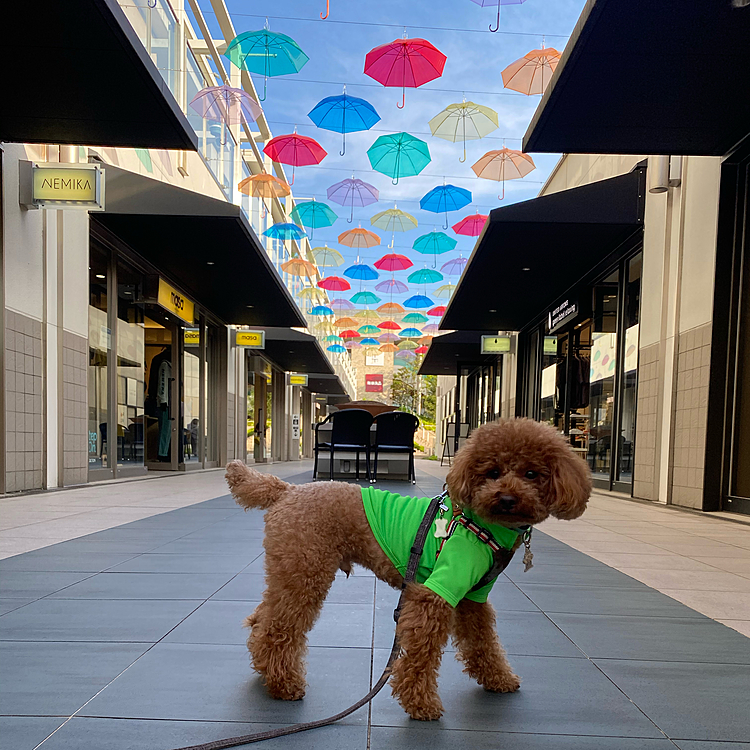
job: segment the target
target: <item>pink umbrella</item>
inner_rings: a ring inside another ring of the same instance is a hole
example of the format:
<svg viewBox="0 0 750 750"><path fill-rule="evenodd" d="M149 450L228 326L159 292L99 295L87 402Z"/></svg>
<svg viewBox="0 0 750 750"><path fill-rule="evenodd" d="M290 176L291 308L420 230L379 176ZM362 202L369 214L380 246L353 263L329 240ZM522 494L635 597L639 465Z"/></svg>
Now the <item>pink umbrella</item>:
<svg viewBox="0 0 750 750"><path fill-rule="evenodd" d="M292 179L288 184L294 184L294 167L318 164L327 156L327 152L312 138L295 133L277 136L269 141L264 147L263 152L276 162L294 166Z"/></svg>
<svg viewBox="0 0 750 750"><path fill-rule="evenodd" d="M335 276L331 276L319 280L317 285L320 287L329 291L346 291L352 287L347 280L341 277Z"/></svg>
<svg viewBox="0 0 750 750"><path fill-rule="evenodd" d="M385 255L374 263L374 266L380 270L387 271L399 271L407 269L413 266L413 262L407 257L401 254L391 253Z"/></svg>
<svg viewBox="0 0 750 750"><path fill-rule="evenodd" d="M457 222L452 228L455 233L468 236L478 236L481 232L489 216L477 213L466 217Z"/></svg>

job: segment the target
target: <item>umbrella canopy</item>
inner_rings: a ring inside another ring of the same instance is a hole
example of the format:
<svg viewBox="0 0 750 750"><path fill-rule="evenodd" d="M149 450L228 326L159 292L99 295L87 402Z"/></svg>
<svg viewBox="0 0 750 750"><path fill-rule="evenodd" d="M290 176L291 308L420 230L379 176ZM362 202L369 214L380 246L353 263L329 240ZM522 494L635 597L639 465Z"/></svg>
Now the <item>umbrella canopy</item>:
<svg viewBox="0 0 750 750"><path fill-rule="evenodd" d="M422 336L419 340L420 345L424 345L426 346L430 345L433 339L433 337L428 335L429 336ZM423 328L423 332L424 334L424 330Z"/></svg>
<svg viewBox="0 0 750 750"><path fill-rule="evenodd" d="M400 331L399 335L403 338L419 338L422 336L422 332L416 328L405 328Z"/></svg>
<svg viewBox="0 0 750 750"><path fill-rule="evenodd" d="M393 272L407 269L413 265L413 262L407 257L401 254L394 253L390 253L375 261L374 266L380 270Z"/></svg>
<svg viewBox="0 0 750 750"><path fill-rule="evenodd" d="M434 304L430 298L424 295L415 295L405 300L403 304L404 306L412 309L417 309L429 307Z"/></svg>
<svg viewBox="0 0 750 750"><path fill-rule="evenodd" d="M420 355L424 354L428 351L429 347L425 345L421 345L416 349L414 351L415 354Z"/></svg>
<svg viewBox="0 0 750 750"><path fill-rule="evenodd" d="M340 333L342 338L348 339L353 338L359 338L359 334L356 330L350 329L344 330Z"/></svg>
<svg viewBox="0 0 750 750"><path fill-rule="evenodd" d="M293 276L312 278L317 275L317 268L310 262L298 257L295 257L281 264L281 270Z"/></svg>
<svg viewBox="0 0 750 750"><path fill-rule="evenodd" d="M393 320L388 320L381 322L377 327L382 330L391 330L396 331L401 329L401 326Z"/></svg>
<svg viewBox="0 0 750 750"><path fill-rule="evenodd" d="M467 259L460 255L458 258L452 259L443 264L440 269L441 272L450 276L455 274L460 275L468 261Z"/></svg>
<svg viewBox="0 0 750 750"><path fill-rule="evenodd" d="M290 217L296 222L306 227L314 228L330 226L335 222L338 217L336 213L325 203L316 201L314 200L298 203L290 213Z"/></svg>
<svg viewBox="0 0 750 750"><path fill-rule="evenodd" d="M353 210L354 206L363 207L379 201L379 191L374 186L359 179L352 177L343 180L331 186L327 190L327 197L332 201L343 206L350 206L351 208L349 223L353 222Z"/></svg>
<svg viewBox="0 0 750 750"><path fill-rule="evenodd" d="M420 201L420 207L425 210L435 213L445 213L445 223L443 228L447 229L449 225L447 215L448 211L452 211L459 210L472 202L472 195L468 190L448 184L443 185L435 187L424 196Z"/></svg>
<svg viewBox="0 0 750 750"><path fill-rule="evenodd" d="M242 89L233 88L227 85L204 88L195 95L190 102L190 108L204 118L225 123L229 125L254 122L261 115L263 111L259 104L246 92Z"/></svg>
<svg viewBox="0 0 750 750"><path fill-rule="evenodd" d="M332 334L325 337L325 341L328 343L343 343L344 340L342 336Z"/></svg>
<svg viewBox="0 0 750 750"><path fill-rule="evenodd" d="M229 44L223 54L239 69L264 76L264 93L261 101L266 100L267 78L282 75L297 73L308 62L309 58L291 37L265 29L257 31L249 31L236 36Z"/></svg>
<svg viewBox="0 0 750 750"><path fill-rule="evenodd" d="M497 32L500 25L500 7L503 5L509 5L522 4L526 0L472 0L473 2L482 7L492 7L497 6L497 17L495 29L490 23L489 28L490 32Z"/></svg>
<svg viewBox="0 0 750 750"><path fill-rule="evenodd" d="M273 239L284 240L299 240L307 236L303 229L293 223L277 223L268 228L263 234Z"/></svg>
<svg viewBox="0 0 750 750"><path fill-rule="evenodd" d="M385 314L401 313L404 312L403 306L398 303L392 302L388 302L381 305L377 308L378 312Z"/></svg>
<svg viewBox="0 0 750 750"><path fill-rule="evenodd" d="M345 154L346 145L345 141L346 133L369 130L381 119L373 106L366 100L348 95L344 88L344 93L340 95L327 97L318 102L308 115L315 125L324 129L342 134L342 146L341 157Z"/></svg>
<svg viewBox="0 0 750 750"><path fill-rule="evenodd" d="M343 298L338 298L331 301L330 304L331 307L336 310L351 310L355 307L350 301Z"/></svg>
<svg viewBox="0 0 750 750"><path fill-rule="evenodd" d="M450 297L455 289L456 285L449 283L441 286L435 289L433 293L436 298L446 299Z"/></svg>
<svg viewBox="0 0 750 750"><path fill-rule="evenodd" d="M333 315L334 311L330 307L323 305L319 305L312 308L309 314L316 316L324 316Z"/></svg>
<svg viewBox="0 0 750 750"><path fill-rule="evenodd" d="M373 232L363 228L359 227L344 232L338 236L338 242L345 246L355 248L359 250L376 246L380 244L380 237Z"/></svg>
<svg viewBox="0 0 750 750"><path fill-rule="evenodd" d="M360 280L371 280L379 278L379 274L367 264L363 264L357 263L347 268L343 273L347 277Z"/></svg>
<svg viewBox="0 0 750 750"><path fill-rule="evenodd" d="M397 345L400 351L406 351L413 350L417 348L418 344L413 341L409 340L400 340Z"/></svg>
<svg viewBox="0 0 750 750"><path fill-rule="evenodd" d="M319 247L313 248L311 252L316 264L320 267L337 267L343 264L344 260L343 256L338 250L332 249L326 245Z"/></svg>
<svg viewBox="0 0 750 750"><path fill-rule="evenodd" d="M397 184L400 178L417 175L430 163L431 159L428 146L425 142L405 132L380 136L367 151L372 168L392 178L393 184Z"/></svg>
<svg viewBox="0 0 750 750"><path fill-rule="evenodd" d="M466 141L481 139L498 128L498 116L497 112L488 107L469 102L464 102L451 104L428 122L433 136L452 142L463 141L463 157L459 159L460 163L466 161Z"/></svg>
<svg viewBox="0 0 750 750"><path fill-rule="evenodd" d="M428 316L436 317L440 317L444 314L446 310L446 306L437 306L427 311Z"/></svg>
<svg viewBox="0 0 750 750"><path fill-rule="evenodd" d="M375 286L376 291L392 294L396 293L397 294L408 291L408 286L403 282L394 278L390 278L379 283Z"/></svg>
<svg viewBox="0 0 750 750"><path fill-rule="evenodd" d="M379 346L379 343L377 339L371 338L367 337L369 338L364 338L359 342L362 346L366 347L371 346Z"/></svg>
<svg viewBox="0 0 750 750"><path fill-rule="evenodd" d="M326 299L326 295L324 291L316 286L302 287L297 294L302 299L311 299L309 300L324 302Z"/></svg>
<svg viewBox="0 0 750 750"><path fill-rule="evenodd" d="M350 298L353 303L358 304L363 304L367 305L371 304L375 304L381 301L381 298L369 291L361 291L356 293Z"/></svg>
<svg viewBox="0 0 750 750"><path fill-rule="evenodd" d="M432 255L436 256L452 250L456 247L458 241L441 232L433 231L417 238L413 244L413 249L422 254ZM433 267L436 267L436 258Z"/></svg>
<svg viewBox="0 0 750 750"><path fill-rule="evenodd" d="M397 352L394 356L394 363L405 362L409 362L416 359L416 355L413 351L404 350Z"/></svg>
<svg viewBox="0 0 750 750"><path fill-rule="evenodd" d="M379 346L379 351L389 353L398 351L398 347L392 343L386 343Z"/></svg>
<svg viewBox="0 0 750 750"><path fill-rule="evenodd" d="M399 337L395 334L391 332L386 332L378 337L380 342L385 343L392 343L398 341Z"/></svg>
<svg viewBox="0 0 750 750"><path fill-rule="evenodd" d="M307 166L320 163L325 157L327 153L318 142L309 137L300 135L296 133L281 135L271 139L264 147L263 152L276 162L293 166L293 176L290 185L294 183L294 169L298 166Z"/></svg>
<svg viewBox="0 0 750 750"><path fill-rule="evenodd" d="M452 226L453 231L457 234L468 236L478 236L481 232L489 216L477 213L477 214L467 216Z"/></svg>
<svg viewBox="0 0 750 750"><path fill-rule="evenodd" d="M387 87L402 87L402 102L398 108L403 108L405 104L405 87L415 88L442 76L447 57L429 42L421 38L409 39L403 38L374 48L366 54L364 70L365 74Z"/></svg>
<svg viewBox="0 0 750 750"><path fill-rule="evenodd" d="M370 324L366 324L358 328L357 330L360 335L366 336L379 335L381 332L379 328Z"/></svg>
<svg viewBox="0 0 750 750"><path fill-rule="evenodd" d="M426 268L422 268L410 274L407 279L410 283L423 284L432 283L443 279L443 275L439 272L435 270Z"/></svg>
<svg viewBox="0 0 750 750"><path fill-rule="evenodd" d="M326 347L328 351L336 353L344 353L347 351L346 347L340 344L333 344Z"/></svg>
<svg viewBox="0 0 750 750"><path fill-rule="evenodd" d="M413 312L409 313L403 317L402 322L412 324L418 324L425 323L429 320L423 313Z"/></svg>
<svg viewBox="0 0 750 750"><path fill-rule="evenodd" d="M371 218L371 225L386 231L399 232L410 231L418 226L418 220L413 216L395 207L392 209L388 209L377 214Z"/></svg>
<svg viewBox="0 0 750 750"><path fill-rule="evenodd" d="M350 350L362 348L362 346L359 342L352 339L349 340L345 342L345 347Z"/></svg>
<svg viewBox="0 0 750 750"><path fill-rule="evenodd" d="M367 308L354 312L355 316L361 320L368 322L375 322L380 320L380 315L376 312Z"/></svg>
<svg viewBox="0 0 750 750"><path fill-rule="evenodd" d="M514 150L503 147L502 149L487 152L471 167L478 177L503 182L503 192L499 199L504 199L504 181L522 178L535 169L535 165L530 155Z"/></svg>
<svg viewBox="0 0 750 750"><path fill-rule="evenodd" d="M335 276L329 276L318 281L318 286L329 291L346 291L352 287L347 280L341 277Z"/></svg>
<svg viewBox="0 0 750 750"><path fill-rule="evenodd" d="M267 198L288 196L292 192L286 183L274 176L266 173L261 173L256 175L252 175L242 180L238 185L238 190L244 194L254 197Z"/></svg>
<svg viewBox="0 0 750 750"><path fill-rule="evenodd" d="M543 48L529 51L526 55L507 66L501 73L505 87L527 95L543 94L561 58L561 53L553 48Z"/></svg>
<svg viewBox="0 0 750 750"><path fill-rule="evenodd" d="M350 317L342 317L335 321L334 325L339 328L355 328L359 325L358 321Z"/></svg>
<svg viewBox="0 0 750 750"><path fill-rule="evenodd" d="M433 323L423 326L422 331L426 334L432 334L437 333L439 329L437 325Z"/></svg>
<svg viewBox="0 0 750 750"><path fill-rule="evenodd" d="M318 335L323 336L335 333L335 330L330 322L324 320L319 323L315 324L312 329L314 333Z"/></svg>

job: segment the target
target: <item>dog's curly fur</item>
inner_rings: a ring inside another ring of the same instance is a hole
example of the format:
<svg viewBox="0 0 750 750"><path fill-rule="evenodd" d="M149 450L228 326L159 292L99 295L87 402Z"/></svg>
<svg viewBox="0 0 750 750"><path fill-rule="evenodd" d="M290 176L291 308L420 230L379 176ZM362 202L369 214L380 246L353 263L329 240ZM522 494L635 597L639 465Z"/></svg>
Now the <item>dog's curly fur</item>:
<svg viewBox="0 0 750 750"><path fill-rule="evenodd" d="M306 633L312 628L338 570L349 572L354 562L369 569L381 580L400 589L403 579L372 535L363 507L360 486L339 482L328 482L294 486L231 461L225 475L232 494L243 508L266 508L265 549L266 587L262 602L244 624L251 629L248 644L254 669L262 675L272 697L295 701L305 696L305 673ZM592 489L588 466L571 451L564 438L549 426L526 419L510 419L487 424L477 429L458 453L446 479L453 504L470 509L482 520L511 527L541 522L550 515L566 520L582 515ZM465 672L489 691L514 692L521 683L510 667L495 631L495 614L491 605L462 600L455 609L428 588L417 583L408 585L397 629L402 650L393 668L391 682L393 693L412 719L438 719L444 711L437 690L437 677L443 651L451 634Z"/></svg>

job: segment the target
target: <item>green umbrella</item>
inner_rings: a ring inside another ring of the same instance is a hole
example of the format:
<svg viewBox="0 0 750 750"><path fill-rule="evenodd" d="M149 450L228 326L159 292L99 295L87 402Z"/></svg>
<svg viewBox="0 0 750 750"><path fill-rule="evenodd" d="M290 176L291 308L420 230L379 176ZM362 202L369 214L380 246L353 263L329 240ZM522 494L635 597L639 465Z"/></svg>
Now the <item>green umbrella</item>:
<svg viewBox="0 0 750 750"><path fill-rule="evenodd" d="M410 324L418 324L425 323L429 320L424 314L417 312L409 313L403 317L402 322Z"/></svg>
<svg viewBox="0 0 750 750"><path fill-rule="evenodd" d="M407 279L410 283L423 284L431 283L443 280L443 275L438 271L427 268L422 268L410 274Z"/></svg>
<svg viewBox="0 0 750 750"><path fill-rule="evenodd" d="M338 218L337 214L326 204L322 202L318 202L314 200L298 203L290 213L290 217L297 223L307 227L314 228L331 226Z"/></svg>
<svg viewBox="0 0 750 750"><path fill-rule="evenodd" d="M351 302L358 304L375 304L381 301L381 298L369 291L361 291L354 294L351 298Z"/></svg>
<svg viewBox="0 0 750 750"><path fill-rule="evenodd" d="M368 150L367 154L373 169L391 177L394 185L398 183L399 178L417 175L430 163L431 159L427 143L405 132L395 134L380 136Z"/></svg>
<svg viewBox="0 0 750 750"><path fill-rule="evenodd" d="M381 330L375 326L368 324L362 326L357 329L358 333L364 336L376 336L381 334Z"/></svg>

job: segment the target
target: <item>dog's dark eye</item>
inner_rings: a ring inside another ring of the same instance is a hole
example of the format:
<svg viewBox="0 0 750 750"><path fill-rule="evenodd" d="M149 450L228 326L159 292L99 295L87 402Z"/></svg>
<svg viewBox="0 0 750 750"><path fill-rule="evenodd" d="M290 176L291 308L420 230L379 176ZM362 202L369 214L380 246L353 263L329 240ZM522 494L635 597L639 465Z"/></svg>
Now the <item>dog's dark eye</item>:
<svg viewBox="0 0 750 750"><path fill-rule="evenodd" d="M487 477L494 480L498 479L500 476L500 470L496 468L491 470L487 473Z"/></svg>
<svg viewBox="0 0 750 750"><path fill-rule="evenodd" d="M524 475L526 479L533 480L535 479L539 476L538 472L532 470L528 470Z"/></svg>

